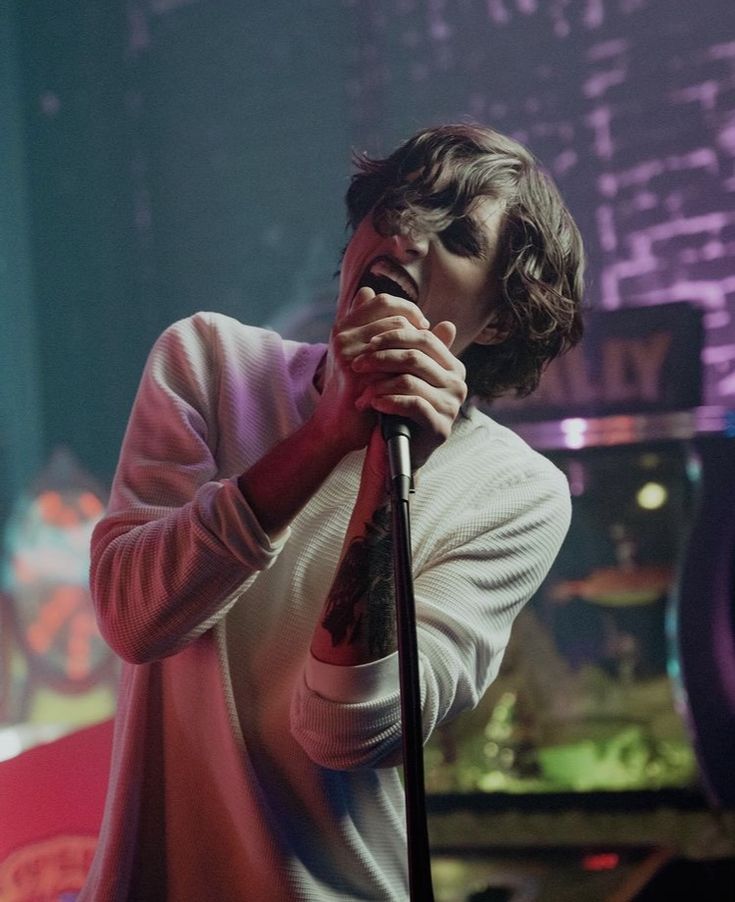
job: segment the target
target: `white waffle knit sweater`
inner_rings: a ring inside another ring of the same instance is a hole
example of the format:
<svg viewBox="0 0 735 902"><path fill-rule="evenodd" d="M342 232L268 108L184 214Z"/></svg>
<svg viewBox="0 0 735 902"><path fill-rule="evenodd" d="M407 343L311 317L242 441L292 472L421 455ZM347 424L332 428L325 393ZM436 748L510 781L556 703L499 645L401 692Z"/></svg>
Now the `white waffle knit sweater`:
<svg viewBox="0 0 735 902"><path fill-rule="evenodd" d="M82 898L86 902L190 902L215 899L236 902L403 900L407 895L403 793L394 761L400 750L400 717L395 655L363 667L331 667L309 658L311 635L333 577L357 489L363 452L347 455L278 541L269 541L237 488L236 477L308 418L317 400L312 377L325 348L295 343L217 314L198 314L169 328L152 349L131 416L106 516L94 533L92 552L92 585L101 631L125 662L118 706L109 790L98 850ZM563 475L508 430L473 410L422 469L411 508L414 568L425 733L476 704L498 669L513 619L544 577L568 528L569 498Z"/></svg>

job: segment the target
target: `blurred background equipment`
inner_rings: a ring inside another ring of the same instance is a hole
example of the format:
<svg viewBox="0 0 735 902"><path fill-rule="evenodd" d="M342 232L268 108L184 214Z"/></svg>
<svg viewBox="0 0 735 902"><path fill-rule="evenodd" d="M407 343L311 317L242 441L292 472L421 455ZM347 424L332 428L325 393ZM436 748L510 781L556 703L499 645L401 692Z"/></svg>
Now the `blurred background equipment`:
<svg viewBox="0 0 735 902"><path fill-rule="evenodd" d="M69 452L59 448L29 490L18 499L6 523L0 553L0 597L3 607L3 654L4 682L1 715L3 723L23 725L0 730L0 761L27 744L32 744L37 730L39 737L49 738L49 730L67 731L70 727L98 721L113 714L117 666L115 656L99 635L88 587L89 547L92 531L104 511L105 494L77 464Z"/></svg>

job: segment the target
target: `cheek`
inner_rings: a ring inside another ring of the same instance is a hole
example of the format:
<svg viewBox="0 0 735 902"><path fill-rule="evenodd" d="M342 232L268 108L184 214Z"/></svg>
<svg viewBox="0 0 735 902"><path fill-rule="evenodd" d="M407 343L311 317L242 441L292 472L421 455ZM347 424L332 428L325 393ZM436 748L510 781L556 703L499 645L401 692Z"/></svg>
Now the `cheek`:
<svg viewBox="0 0 735 902"><path fill-rule="evenodd" d="M353 235L346 247L342 258L341 265L342 271L349 270L353 267L359 254L360 242L357 235Z"/></svg>
<svg viewBox="0 0 735 902"><path fill-rule="evenodd" d="M340 267L340 289L338 305L338 315L344 315L349 309L357 289L360 278L368 262L376 253L376 244L372 237L374 232L364 220L350 239L343 256Z"/></svg>
<svg viewBox="0 0 735 902"><path fill-rule="evenodd" d="M348 278L361 275L370 257L375 254L376 242L371 231L363 221L350 240L345 250L341 265L342 274Z"/></svg>
<svg viewBox="0 0 735 902"><path fill-rule="evenodd" d="M488 271L484 264L480 265L475 260L464 260L459 260L455 272L455 276L461 283L464 286L465 292L468 296L478 297L488 285Z"/></svg>

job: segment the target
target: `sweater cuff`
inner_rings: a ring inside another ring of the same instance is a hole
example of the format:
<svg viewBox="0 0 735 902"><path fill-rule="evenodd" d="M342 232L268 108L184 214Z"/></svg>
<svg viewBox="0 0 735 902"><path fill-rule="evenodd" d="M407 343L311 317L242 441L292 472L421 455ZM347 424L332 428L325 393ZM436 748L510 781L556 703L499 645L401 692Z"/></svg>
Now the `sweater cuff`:
<svg viewBox="0 0 735 902"><path fill-rule="evenodd" d="M347 704L375 701L395 695L398 690L399 676L398 653L395 652L385 657L365 664L349 666L336 665L321 661L310 654L306 661L304 675L306 685L309 689L328 701Z"/></svg>

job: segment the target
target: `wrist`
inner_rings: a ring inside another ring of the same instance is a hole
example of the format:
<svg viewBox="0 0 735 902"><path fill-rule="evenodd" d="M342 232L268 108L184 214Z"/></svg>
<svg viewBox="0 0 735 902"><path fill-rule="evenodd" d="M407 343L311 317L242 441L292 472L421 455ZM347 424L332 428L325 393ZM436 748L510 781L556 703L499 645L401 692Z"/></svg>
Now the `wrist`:
<svg viewBox="0 0 735 902"><path fill-rule="evenodd" d="M312 415L303 425L300 430L305 447L308 452L324 460L330 468L335 467L345 455L364 446L365 442L361 444L355 441L353 436L341 428L340 418L317 408Z"/></svg>
<svg viewBox="0 0 735 902"><path fill-rule="evenodd" d="M265 455L247 470L238 476L237 481L241 493L250 506L265 531L271 536L282 531L309 499L319 488L349 449L325 440L324 435L315 423L307 421L299 429L267 451Z"/></svg>
<svg viewBox="0 0 735 902"><path fill-rule="evenodd" d="M361 494L369 496L371 505L374 509L382 505L388 497L389 468L388 463L387 446L379 426L374 429L367 447L361 478Z"/></svg>

